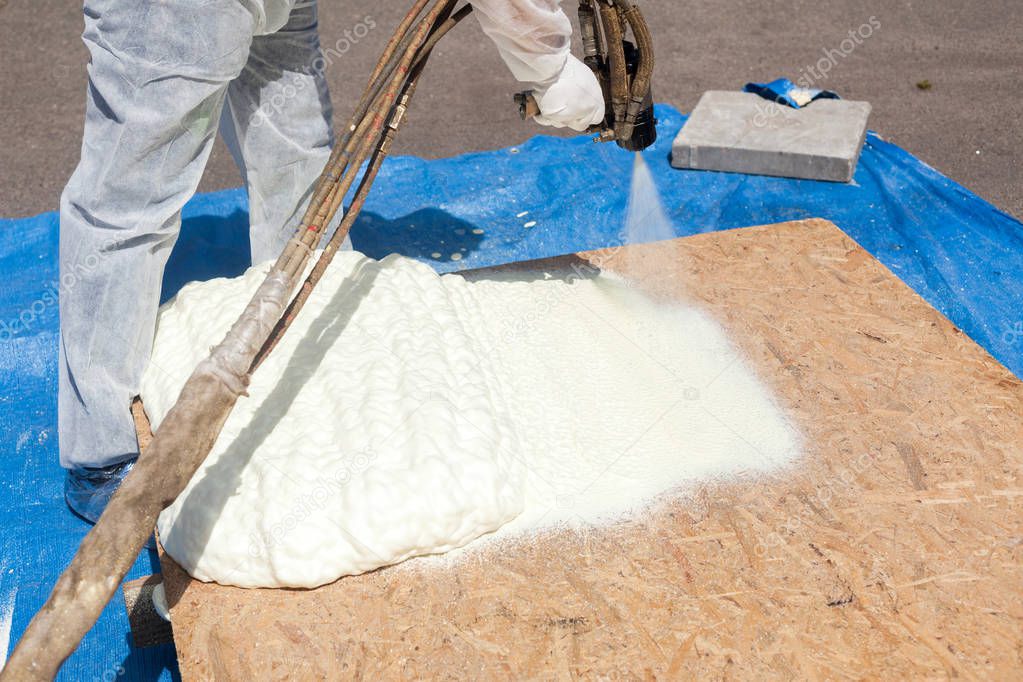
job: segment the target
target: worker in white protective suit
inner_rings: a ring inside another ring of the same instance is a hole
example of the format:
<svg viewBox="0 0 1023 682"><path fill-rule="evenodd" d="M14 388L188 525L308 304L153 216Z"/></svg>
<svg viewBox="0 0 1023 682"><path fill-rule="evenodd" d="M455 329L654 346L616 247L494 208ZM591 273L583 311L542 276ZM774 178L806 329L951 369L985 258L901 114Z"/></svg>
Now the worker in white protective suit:
<svg viewBox="0 0 1023 682"><path fill-rule="evenodd" d="M94 523L139 453L130 407L150 355L164 267L179 232L181 208L196 190L219 127L247 183L252 262L274 259L294 231L332 145L331 109L318 38L316 0L86 0L84 41L90 52L87 105L81 160L62 194L60 210L61 329L59 395L60 464L68 469L64 497L73 511ZM534 89L541 113L538 123L581 130L603 119L604 100L593 72L569 53L571 27L557 0L476 0L474 13L516 78Z"/></svg>

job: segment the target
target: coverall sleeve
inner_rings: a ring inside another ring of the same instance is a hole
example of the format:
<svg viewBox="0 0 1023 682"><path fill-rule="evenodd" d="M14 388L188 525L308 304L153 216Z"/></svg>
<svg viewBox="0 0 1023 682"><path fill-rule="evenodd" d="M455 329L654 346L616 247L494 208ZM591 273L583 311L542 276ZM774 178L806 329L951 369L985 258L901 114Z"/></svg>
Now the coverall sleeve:
<svg viewBox="0 0 1023 682"><path fill-rule="evenodd" d="M560 0L474 0L471 5L483 30L495 43L502 57L517 80L541 86L549 85L560 76L570 52L571 23L560 6Z"/></svg>

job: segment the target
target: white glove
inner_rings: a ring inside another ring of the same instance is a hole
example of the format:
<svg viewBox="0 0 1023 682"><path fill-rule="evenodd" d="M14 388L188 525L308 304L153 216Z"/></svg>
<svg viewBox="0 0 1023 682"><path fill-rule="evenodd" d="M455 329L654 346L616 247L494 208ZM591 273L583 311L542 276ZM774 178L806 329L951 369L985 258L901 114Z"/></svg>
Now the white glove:
<svg viewBox="0 0 1023 682"><path fill-rule="evenodd" d="M571 23L560 7L561 0L472 0L474 12L483 30L495 43L501 56L516 79L532 86L541 114L534 119L541 124L584 130L590 125L598 123L604 118L604 100L597 79L588 67L570 54Z"/></svg>
<svg viewBox="0 0 1023 682"><path fill-rule="evenodd" d="M535 86L533 92L541 113L533 118L537 123L558 128L567 127L580 132L585 131L589 126L599 124L605 118L605 101L598 81L592 70L577 58L569 54L560 73L553 82L546 86L540 85Z"/></svg>

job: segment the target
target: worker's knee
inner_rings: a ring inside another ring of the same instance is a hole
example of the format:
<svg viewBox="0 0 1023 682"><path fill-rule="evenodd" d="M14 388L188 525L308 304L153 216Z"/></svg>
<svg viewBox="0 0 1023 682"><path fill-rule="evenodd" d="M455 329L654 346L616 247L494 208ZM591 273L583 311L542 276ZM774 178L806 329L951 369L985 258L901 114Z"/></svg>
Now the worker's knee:
<svg viewBox="0 0 1023 682"><path fill-rule="evenodd" d="M111 253L133 249L144 253L157 253L173 248L180 228L180 220L176 212L168 215L167 211L148 205L143 201L113 201L102 199L102 193L109 196L111 192L83 192L74 175L61 196L60 209L61 257L62 266L93 270L97 262L104 259Z"/></svg>

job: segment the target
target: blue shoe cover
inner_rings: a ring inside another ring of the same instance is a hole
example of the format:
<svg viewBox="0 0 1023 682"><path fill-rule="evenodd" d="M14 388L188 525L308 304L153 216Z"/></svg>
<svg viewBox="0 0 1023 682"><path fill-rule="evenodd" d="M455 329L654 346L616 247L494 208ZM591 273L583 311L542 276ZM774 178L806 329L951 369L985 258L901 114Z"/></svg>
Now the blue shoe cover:
<svg viewBox="0 0 1023 682"><path fill-rule="evenodd" d="M121 463L105 467L94 468L90 467L79 467L68 470L64 488L64 496L67 505L75 514L92 524L96 523L106 507L111 497L134 466L136 460L134 458ZM155 549L155 541L151 535L146 545L149 549Z"/></svg>

